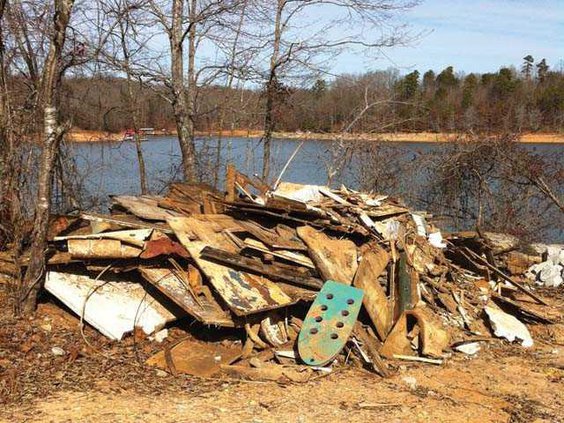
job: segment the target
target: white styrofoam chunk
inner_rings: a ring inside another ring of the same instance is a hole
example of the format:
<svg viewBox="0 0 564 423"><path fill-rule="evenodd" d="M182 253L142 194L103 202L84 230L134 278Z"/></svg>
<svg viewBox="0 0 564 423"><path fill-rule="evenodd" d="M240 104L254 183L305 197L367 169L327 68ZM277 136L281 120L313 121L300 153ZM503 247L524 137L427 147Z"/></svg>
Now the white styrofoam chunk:
<svg viewBox="0 0 564 423"><path fill-rule="evenodd" d="M489 319L495 335L498 337L504 338L512 342L519 340L524 347L529 347L533 346L533 340L526 326L516 318L497 308L491 307L486 307L485 311Z"/></svg>

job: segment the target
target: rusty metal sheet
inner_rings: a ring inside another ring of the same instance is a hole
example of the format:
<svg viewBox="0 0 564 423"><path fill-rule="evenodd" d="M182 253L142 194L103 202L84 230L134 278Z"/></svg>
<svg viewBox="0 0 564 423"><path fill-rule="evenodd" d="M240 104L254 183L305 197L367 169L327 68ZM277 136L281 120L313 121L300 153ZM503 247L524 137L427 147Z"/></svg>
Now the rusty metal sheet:
<svg viewBox="0 0 564 423"><path fill-rule="evenodd" d="M153 196L145 195L137 197L133 196L127 196L116 196L112 197L113 203L122 207L138 217L149 220L158 221L165 221L168 217L179 216L183 216L180 213L160 207L158 204L164 198L159 196Z"/></svg>
<svg viewBox="0 0 564 423"><path fill-rule="evenodd" d="M223 310L217 303L213 303L204 296L198 296L197 301L186 287L182 280L170 269L166 268L140 268L139 270L144 279L153 285L180 307L197 320L205 324L226 327L234 327L235 324L229 314Z"/></svg>
<svg viewBox="0 0 564 423"><path fill-rule="evenodd" d="M162 351L149 358L146 362L146 364L170 371L174 374L177 373L183 373L206 378L216 376L221 370L221 365L227 365L238 359L242 353L242 348L239 342L226 345L211 343L208 342L204 343L190 339L186 339L181 341L168 350Z"/></svg>
<svg viewBox="0 0 564 423"><path fill-rule="evenodd" d="M348 286L341 283L329 280L324 285L308 312L301 329L298 340L298 351L301 359L308 365L322 366L332 361L345 345L352 331L362 304L363 290Z"/></svg>
<svg viewBox="0 0 564 423"><path fill-rule="evenodd" d="M188 258L189 254L182 245L178 243L173 241L169 238L167 236L163 236L156 239L152 239L146 242L145 243L144 249L139 258L145 259L149 259L161 256L168 256L173 255L181 257Z"/></svg>

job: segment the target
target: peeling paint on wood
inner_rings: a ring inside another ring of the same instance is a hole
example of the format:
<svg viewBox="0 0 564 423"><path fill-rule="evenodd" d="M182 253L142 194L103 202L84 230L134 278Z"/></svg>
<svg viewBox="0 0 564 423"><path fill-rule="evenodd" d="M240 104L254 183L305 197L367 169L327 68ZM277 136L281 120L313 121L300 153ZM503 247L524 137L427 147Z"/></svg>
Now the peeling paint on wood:
<svg viewBox="0 0 564 423"><path fill-rule="evenodd" d="M181 279L170 269L166 268L140 268L139 270L142 276L180 307L193 317L205 324L226 327L234 327L235 325L229 314L222 310L218 304L210 302L205 296L198 296L198 300L196 301Z"/></svg>
<svg viewBox="0 0 564 423"><path fill-rule="evenodd" d="M189 218L168 219L168 222L185 248L187 249L197 265L232 311L239 316L243 316L253 313L284 307L295 302L287 295L274 283L265 277L248 274L201 258L200 253L209 244L199 241L191 241L186 235L185 227L191 223ZM217 243L211 246L218 247Z"/></svg>

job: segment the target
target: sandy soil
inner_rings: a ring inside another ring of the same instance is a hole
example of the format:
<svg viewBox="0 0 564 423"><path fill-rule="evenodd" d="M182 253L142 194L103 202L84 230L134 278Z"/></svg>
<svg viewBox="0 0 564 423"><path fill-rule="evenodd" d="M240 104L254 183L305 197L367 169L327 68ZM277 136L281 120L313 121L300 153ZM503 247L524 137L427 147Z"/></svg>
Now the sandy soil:
<svg viewBox="0 0 564 423"><path fill-rule="evenodd" d="M452 133L439 133L421 132L419 133L395 133L373 134L355 134L346 136L345 139L356 140L390 141L395 142L426 142L430 143L441 142L450 142L456 140L460 135ZM110 133L99 131L88 131L75 129L70 131L68 139L73 142L119 141L123 138L123 133ZM564 134L550 133L530 133L522 135L520 141L524 143L564 143ZM316 133L277 132L273 135L278 138L295 139L331 140L335 138L336 134ZM262 131L252 130L233 130L223 132L223 136L242 137L258 137L262 136ZM197 136L217 136L217 132L198 132Z"/></svg>
<svg viewBox="0 0 564 423"><path fill-rule="evenodd" d="M562 376L563 354L550 347L514 355L506 351L481 353L477 359L456 359L444 366L417 365L401 368L397 375L387 381L359 370L347 370L320 380L303 385L284 386L273 383L243 382L225 382L212 390L200 392L157 391L151 394L139 393L133 389L113 387L111 382L99 383L96 388L85 392L66 390L24 406L10 406L2 412L7 421L54 422L70 421L161 422L276 422L281 421L294 422L341 421L360 422L377 421L398 422L549 422L564 421L564 401Z"/></svg>
<svg viewBox="0 0 564 423"><path fill-rule="evenodd" d="M87 328L85 335L92 347L87 346L76 327L77 319L49 300L41 305L35 318L28 320L11 318L5 296L0 295L0 422L7 422L193 422L341 422L405 422L564 422L564 325L562 321L563 293L555 290L551 299L560 317L558 323L551 325L529 325L536 346L527 349L498 340L483 343L483 348L474 359L455 352L442 366L391 362L395 375L385 380L360 368L345 368L323 378L304 384L281 385L273 382L239 381L225 379L203 380L187 376L176 377L143 365L144 359L163 347L145 339L134 342L132 336L119 343L110 343L92 329ZM57 345L69 353L65 356L55 356L50 350Z"/></svg>

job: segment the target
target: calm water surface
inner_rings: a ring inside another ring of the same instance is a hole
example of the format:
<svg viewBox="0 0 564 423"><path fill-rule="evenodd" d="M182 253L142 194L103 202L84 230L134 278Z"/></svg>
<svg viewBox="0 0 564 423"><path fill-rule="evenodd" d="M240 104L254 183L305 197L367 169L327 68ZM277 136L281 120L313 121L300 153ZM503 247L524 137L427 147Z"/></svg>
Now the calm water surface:
<svg viewBox="0 0 564 423"><path fill-rule="evenodd" d="M71 145L71 151L75 158L80 177L81 191L87 204L103 209L108 205L107 197L111 194L140 194L136 148L134 142L96 143L78 143ZM262 159L262 145L257 138L224 138L221 144L219 162L217 160L218 143L216 139L198 138L196 144L204 179L213 184L215 169L219 169L220 178L217 182L221 190L225 171L225 165L230 159L239 170L249 175L260 174ZM151 192L157 194L165 192L168 182L180 178L180 155L177 138L173 137L153 137L142 143L149 185ZM331 152L334 147L331 142L308 140L302 147L284 174L283 180L300 183L327 184L328 167L332 162ZM386 151L386 157L392 157L395 162L404 164L415 163L416 156L438 149L445 148L445 144L436 144L412 142L388 143L383 144ZM411 171L398 173L394 192L404 196L408 192L415 199L425 179L425 171L415 168ZM300 140L278 139L273 141L272 154L271 175L277 176L284 165L299 144ZM348 162L343 172L333 180L333 186L342 183L351 188L359 190L363 163L361 157ZM524 144L526 148L540 155L561 154L563 147L559 144ZM562 229L558 223L552 238L562 240Z"/></svg>

